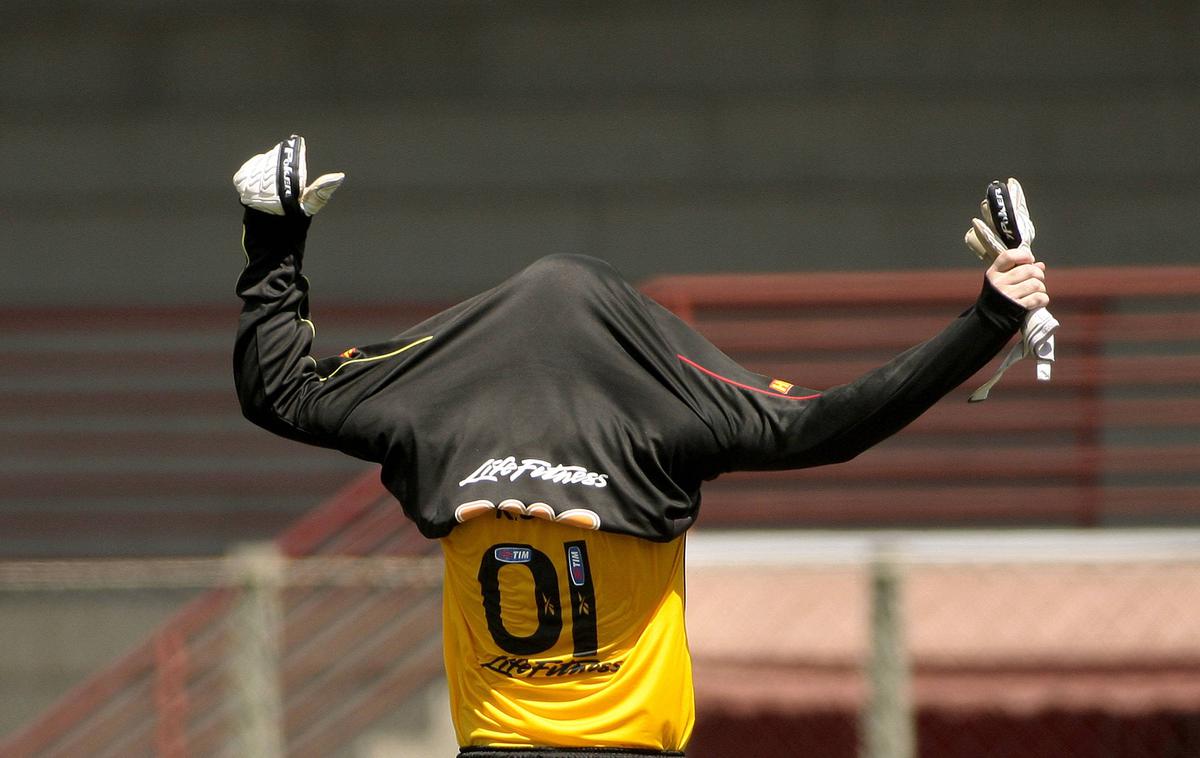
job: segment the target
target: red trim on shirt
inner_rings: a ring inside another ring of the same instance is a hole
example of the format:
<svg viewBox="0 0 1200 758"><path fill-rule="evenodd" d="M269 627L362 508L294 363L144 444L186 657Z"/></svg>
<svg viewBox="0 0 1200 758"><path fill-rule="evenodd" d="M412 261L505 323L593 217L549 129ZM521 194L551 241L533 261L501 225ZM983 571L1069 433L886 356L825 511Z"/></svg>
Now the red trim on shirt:
<svg viewBox="0 0 1200 758"><path fill-rule="evenodd" d="M677 354L678 359L705 374L725 383L750 391L774 397L791 400L804 400L815 399L821 397L820 393L802 396L792 396L751 386L741 383L720 375L689 359L681 354Z"/></svg>

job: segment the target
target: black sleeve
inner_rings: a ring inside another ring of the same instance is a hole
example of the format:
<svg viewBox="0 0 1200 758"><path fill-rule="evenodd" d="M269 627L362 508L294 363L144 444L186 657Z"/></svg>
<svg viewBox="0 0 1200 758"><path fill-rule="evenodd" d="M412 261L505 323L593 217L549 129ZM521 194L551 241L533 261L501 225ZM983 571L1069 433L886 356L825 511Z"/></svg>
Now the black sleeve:
<svg viewBox="0 0 1200 758"><path fill-rule="evenodd" d="M999 352L1019 328L1026 309L997 291L987 279L975 304L935 337L910 349L884 365L847 384L821 391L779 383L742 367L663 309L659 324L678 353L679 370L696 407L715 437L718 457L710 466L710 472L801 468L846 461L903 428L982 367Z"/></svg>
<svg viewBox="0 0 1200 758"><path fill-rule="evenodd" d="M309 354L315 330L308 318L308 282L300 272L310 218L306 217L274 216L246 208L243 223L243 247L247 257L246 265L235 287L244 304L239 323L233 359L236 390L243 414L252 422L282 436L316 445L341 448L352 447L354 454L365 457L360 446L338 438L345 418L360 400L362 384L328 383L329 361L319 362Z"/></svg>

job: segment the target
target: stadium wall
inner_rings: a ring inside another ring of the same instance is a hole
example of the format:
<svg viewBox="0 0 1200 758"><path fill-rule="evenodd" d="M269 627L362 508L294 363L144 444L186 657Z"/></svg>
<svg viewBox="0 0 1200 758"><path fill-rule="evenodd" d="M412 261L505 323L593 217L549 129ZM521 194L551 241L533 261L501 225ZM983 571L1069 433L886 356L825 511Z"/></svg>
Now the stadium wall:
<svg viewBox="0 0 1200 758"><path fill-rule="evenodd" d="M545 253L589 253L610 259L632 280L663 272L941 267L964 262L961 234L987 179L1019 175L1031 196L1044 255L1061 265L1195 262L1196 250L1186 219L1200 200L1200 160L1191 139L1200 116L1200 12L1193 3L999 3L945 6L932 13L920 4L736 2L484 2L480 0L246 4L50 0L6 4L0 35L0 154L8 179L0 188L0 215L9 233L0 302L230 302L238 265L238 213L228 180L240 161L294 130L308 135L314 170L345 169L350 180L314 229L308 270L317 297L377 299L457 297L477 291Z"/></svg>

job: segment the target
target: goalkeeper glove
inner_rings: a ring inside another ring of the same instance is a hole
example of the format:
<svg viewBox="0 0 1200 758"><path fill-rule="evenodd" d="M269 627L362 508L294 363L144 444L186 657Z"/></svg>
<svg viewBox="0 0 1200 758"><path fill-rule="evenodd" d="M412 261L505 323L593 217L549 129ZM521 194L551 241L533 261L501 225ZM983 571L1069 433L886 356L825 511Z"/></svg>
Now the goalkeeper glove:
<svg viewBox="0 0 1200 758"><path fill-rule="evenodd" d="M988 187L985 198L980 204L981 218L972 219L972 228L966 233L965 241L969 248L984 262L990 265L1003 249L1011 249L1024 245L1031 246L1035 236L1035 231L1021 185L1015 178L1009 178L1005 184L994 180Z"/></svg>
<svg viewBox="0 0 1200 758"><path fill-rule="evenodd" d="M989 265L1005 250L1031 245L1036 234L1021 185L1015 178L1010 178L1004 183L993 181L988 187L985 198L980 205L982 219L975 218L964 239L967 245L981 260ZM1038 381L1050 381L1055 345L1054 335L1060 324L1046 308L1037 308L1027 314L1022 327L1022 339L1005 358L993 377L969 397L970 402L977 402L987 399L989 391L1011 365L1024 357L1035 356L1037 363L1036 373Z"/></svg>
<svg viewBox="0 0 1200 758"><path fill-rule="evenodd" d="M274 215L316 215L346 178L343 172L325 174L307 185L306 148L304 137L292 135L268 151L254 156L245 162L234 175L233 182L242 204L254 209Z"/></svg>

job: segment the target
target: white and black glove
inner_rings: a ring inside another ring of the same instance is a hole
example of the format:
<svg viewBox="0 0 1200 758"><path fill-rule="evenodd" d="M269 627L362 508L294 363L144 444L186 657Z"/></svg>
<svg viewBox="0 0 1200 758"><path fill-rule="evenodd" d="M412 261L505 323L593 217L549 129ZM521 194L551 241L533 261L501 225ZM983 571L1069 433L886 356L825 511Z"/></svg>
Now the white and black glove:
<svg viewBox="0 0 1200 758"><path fill-rule="evenodd" d="M1015 178L1009 178L1007 182L993 181L987 189L985 199L979 204L982 218L975 218L965 236L966 245L984 262L990 265L1003 250L1033 245L1035 230L1021 185ZM987 399L990 389L1011 365L1025 357L1034 356L1037 362L1036 373L1038 381L1050 381L1055 348L1054 335L1060 324L1045 308L1037 308L1027 314L1022 327L1022 339L1004 359L994 376L969 397L969 401L976 402Z"/></svg>
<svg viewBox="0 0 1200 758"><path fill-rule="evenodd" d="M233 182L243 205L272 215L300 215L313 216L320 210L345 179L345 173L337 172L322 175L307 185L306 148L304 137L292 135L268 151L254 156L245 162L234 175Z"/></svg>

